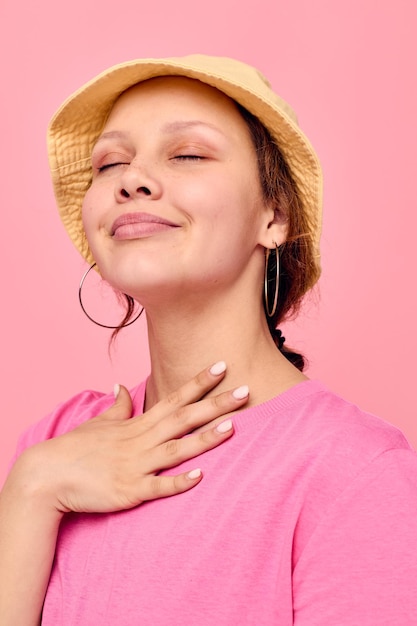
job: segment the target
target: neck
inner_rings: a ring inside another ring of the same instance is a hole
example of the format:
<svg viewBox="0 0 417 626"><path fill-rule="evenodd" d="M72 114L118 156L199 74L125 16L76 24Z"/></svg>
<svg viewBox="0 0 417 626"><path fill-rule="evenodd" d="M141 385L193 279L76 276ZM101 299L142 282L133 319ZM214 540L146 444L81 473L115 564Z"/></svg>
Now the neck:
<svg viewBox="0 0 417 626"><path fill-rule="evenodd" d="M157 402L189 380L200 371L222 359L227 365L227 375L219 385L212 391L211 395L248 384L250 392L249 406L259 404L279 394L305 379L304 375L291 365L274 344L260 302L258 307L237 306L230 302L218 300L191 308L181 307L181 302L175 302L168 307L158 307L157 311L147 311L149 344L151 360L151 372L147 387L146 404L147 410Z"/></svg>

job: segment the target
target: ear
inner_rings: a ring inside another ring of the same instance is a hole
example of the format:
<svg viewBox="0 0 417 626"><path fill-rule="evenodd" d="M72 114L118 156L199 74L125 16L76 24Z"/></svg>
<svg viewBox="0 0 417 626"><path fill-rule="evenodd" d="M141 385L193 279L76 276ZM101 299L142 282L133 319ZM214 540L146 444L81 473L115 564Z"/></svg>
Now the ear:
<svg viewBox="0 0 417 626"><path fill-rule="evenodd" d="M258 241L264 248L275 248L275 244L279 246L287 239L288 231L288 219L283 216L277 210L271 207L265 209L264 218L261 224Z"/></svg>

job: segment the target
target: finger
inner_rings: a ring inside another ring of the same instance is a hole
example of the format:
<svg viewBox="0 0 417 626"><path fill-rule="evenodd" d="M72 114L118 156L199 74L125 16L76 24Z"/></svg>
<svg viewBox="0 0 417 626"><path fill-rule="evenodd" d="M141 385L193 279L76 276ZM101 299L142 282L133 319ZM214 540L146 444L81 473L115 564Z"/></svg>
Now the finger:
<svg viewBox="0 0 417 626"><path fill-rule="evenodd" d="M172 440L160 446L161 457L159 458L158 469L168 469L176 466L207 451L216 447L232 436L233 432L233 422L230 418L223 421L215 427L206 431L177 440Z"/></svg>
<svg viewBox="0 0 417 626"><path fill-rule="evenodd" d="M132 415L133 409L131 397L129 391L122 385L116 384L114 390L115 400L111 407L97 417L103 420L128 420Z"/></svg>
<svg viewBox="0 0 417 626"><path fill-rule="evenodd" d="M179 388L171 393L152 408L149 413L157 414L160 420L177 408L193 403L199 400L223 380L226 370L226 362L220 361L209 367L204 369L189 381Z"/></svg>
<svg viewBox="0 0 417 626"><path fill-rule="evenodd" d="M247 386L243 386L231 391L223 392L215 396L211 396L200 401L186 406L178 408L168 417L154 425L151 433L153 445L163 444L172 440L183 436L198 428L207 424L216 419L240 408L248 401L249 394L249 390Z"/></svg>
<svg viewBox="0 0 417 626"><path fill-rule="evenodd" d="M202 471L198 468L197 468L188 472L174 476L151 476L149 479L143 500L150 500L167 497L185 492L194 487L202 480L203 476Z"/></svg>

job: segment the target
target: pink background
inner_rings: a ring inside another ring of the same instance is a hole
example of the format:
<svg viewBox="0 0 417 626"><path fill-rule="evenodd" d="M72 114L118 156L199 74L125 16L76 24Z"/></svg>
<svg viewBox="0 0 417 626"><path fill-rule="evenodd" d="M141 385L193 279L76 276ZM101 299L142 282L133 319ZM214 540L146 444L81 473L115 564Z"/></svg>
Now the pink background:
<svg viewBox="0 0 417 626"><path fill-rule="evenodd" d="M253 3L234 0L212 0L207 4L189 0L141 2L136 1L72 0L68 3L45 0L22 5L14 0L0 0L1 130L1 268L2 390L0 438L0 483L20 432L62 400L86 387L110 390L116 380L131 385L147 373L148 363L143 320L125 332L110 360L107 351L108 332L92 325L82 314L77 303L77 286L85 265L67 239L54 208L45 152L45 131L49 117L65 97L85 81L109 65L134 57L176 55L197 52L234 56L258 66L298 112L301 123L321 157L325 175L325 217L322 243L324 272L319 291L300 319L284 328L289 343L301 348L310 359L309 376L319 378L334 390L403 429L413 444L417 446L417 413L414 400L416 340L415 263L417 208L415 199L417 127L415 4L412 0L355 0L336 2L332 0L259 0Z"/></svg>

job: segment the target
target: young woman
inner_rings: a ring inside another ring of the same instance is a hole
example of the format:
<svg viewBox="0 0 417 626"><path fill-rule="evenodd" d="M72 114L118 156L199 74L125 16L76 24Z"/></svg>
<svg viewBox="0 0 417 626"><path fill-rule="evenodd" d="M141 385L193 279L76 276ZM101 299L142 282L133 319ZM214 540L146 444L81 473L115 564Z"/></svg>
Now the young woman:
<svg viewBox="0 0 417 626"><path fill-rule="evenodd" d="M135 300L147 313L151 375L131 391L117 384L114 396L84 391L25 433L0 499L0 611L2 625L89 625L95 623L125 625L230 625L417 624L417 458L400 432L343 400L303 374L303 357L289 350L276 325L298 309L305 293L318 280L321 195L321 171L314 151L298 127L293 113L255 69L229 59L194 56L182 59L138 60L109 69L67 100L52 121L49 132L50 162L58 205L68 233L84 257L116 291L126 295L127 313L119 329L131 320Z"/></svg>

